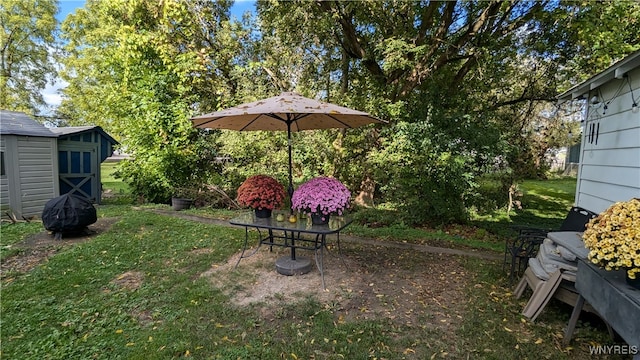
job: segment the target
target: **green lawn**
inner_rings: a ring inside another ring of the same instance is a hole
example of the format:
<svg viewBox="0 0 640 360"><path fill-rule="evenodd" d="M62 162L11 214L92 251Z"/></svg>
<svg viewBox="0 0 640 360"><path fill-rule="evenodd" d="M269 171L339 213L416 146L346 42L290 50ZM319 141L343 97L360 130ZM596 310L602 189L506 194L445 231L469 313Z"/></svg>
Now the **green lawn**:
<svg viewBox="0 0 640 360"><path fill-rule="evenodd" d="M265 303L242 306L235 304L230 294L241 290L242 271L221 272L217 275L238 279L238 285L217 286L201 275L215 264L222 264L241 248L244 231L240 229L209 225L151 213L144 208L127 205L100 205L98 209L99 216L117 220L109 230L86 241L59 248L56 254L28 272L3 270L1 311L2 358L18 359L164 359L188 357L199 359L413 359L436 358L536 359L540 358L559 359L586 358L589 344L609 344L604 326L597 321L581 322L571 347L560 346L561 335L571 310L553 301L534 325L519 315L526 300L514 300L500 263L472 258L449 258L461 266L452 278L463 273L466 286L455 290L458 296L438 305L452 311L434 316L427 307L421 310L426 316L401 324L391 320L398 316L408 316L419 308L404 308L394 302L385 305L397 311L382 317L360 317L344 319L344 300L321 301L308 295L274 309ZM482 243L499 243L490 232L480 227L432 229L399 228L355 229L354 233L396 241L448 244L491 249ZM568 205L572 191L568 179L548 183L526 182L524 204L549 207L541 210L525 209L523 214L512 215L510 219L550 219L557 222L564 213L553 208L553 204ZM365 264L374 271L378 265L401 269L408 278L424 276L435 285L447 280L421 273L432 261L447 263L448 258L382 250ZM4 252L4 247L14 244L38 230L32 223L2 224L3 263L17 253ZM437 292L420 300L423 293L410 293L411 288L398 288L392 292L415 298L421 303L430 303ZM358 255L358 247L346 248L347 254ZM364 293L355 291L348 296L357 300ZM451 328L436 326L450 318ZM503 216L496 215L495 223L502 224ZM364 308L355 313L367 314Z"/></svg>
<svg viewBox="0 0 640 360"><path fill-rule="evenodd" d="M540 181L536 180L527 180L518 185L522 194L520 198L522 209L514 209L508 215L505 209L501 209L489 214L474 217L471 222L474 225L496 234L506 236L514 234L511 228L521 226L551 229L558 229L574 203L576 184L576 178L568 178L553 179Z"/></svg>
<svg viewBox="0 0 640 360"><path fill-rule="evenodd" d="M120 179L115 178L117 162L104 162L101 166L101 179L103 190L103 202L107 204L122 204L131 203L130 191L129 186Z"/></svg>

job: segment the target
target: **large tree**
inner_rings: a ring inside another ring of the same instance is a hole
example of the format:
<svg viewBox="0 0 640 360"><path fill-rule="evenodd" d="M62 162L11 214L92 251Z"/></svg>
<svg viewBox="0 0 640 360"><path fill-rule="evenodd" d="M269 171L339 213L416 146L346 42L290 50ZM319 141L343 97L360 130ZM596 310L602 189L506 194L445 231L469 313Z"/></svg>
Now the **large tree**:
<svg viewBox="0 0 640 360"><path fill-rule="evenodd" d="M539 121L539 102L548 102L573 79L602 67L638 48L640 28L637 24L640 6L630 1L588 3L547 1L380 1L373 2L307 1L287 2L264 1L258 6L265 26L273 28L296 46L327 56L326 64L333 64L334 85L346 93L340 98L392 121L391 127L380 132L373 142L369 136L363 146L374 147L364 162L349 162L350 173L365 174L376 168L375 179L386 197L411 208L416 222L434 216L440 220L463 219L465 207L473 197L478 175L499 170L507 173L506 182L528 173L521 171L538 149L533 149L528 137L531 121ZM342 52L342 62L334 62L333 55Z"/></svg>
<svg viewBox="0 0 640 360"><path fill-rule="evenodd" d="M53 79L56 73L54 64L50 55L54 50L54 37L57 26L55 15L57 11L57 0L3 0L0 4L0 22L2 29L0 37L0 106L5 109L23 111L32 114L38 114L46 104L41 93L48 81Z"/></svg>
<svg viewBox="0 0 640 360"><path fill-rule="evenodd" d="M208 135L193 128L189 120L195 111L211 110L232 99L236 88L234 54L239 50L243 33L228 22L229 2L189 1L120 0L116 1L92 1L65 20L62 31L67 41L63 77L69 82L60 111L61 116L73 123L88 123L101 125L120 139L131 159L120 164L119 174L130 183L135 193L151 201L165 201L176 188L203 182L213 169L215 153L215 135Z"/></svg>

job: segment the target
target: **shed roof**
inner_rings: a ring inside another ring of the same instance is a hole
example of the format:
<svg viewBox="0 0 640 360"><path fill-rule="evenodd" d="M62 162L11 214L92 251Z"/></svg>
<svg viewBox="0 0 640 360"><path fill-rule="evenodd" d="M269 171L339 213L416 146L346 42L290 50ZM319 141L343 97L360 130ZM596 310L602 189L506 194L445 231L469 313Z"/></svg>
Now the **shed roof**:
<svg viewBox="0 0 640 360"><path fill-rule="evenodd" d="M57 135L33 119L28 115L24 113L4 110L0 110L0 134L5 135L16 135L40 137L57 137Z"/></svg>
<svg viewBox="0 0 640 360"><path fill-rule="evenodd" d="M0 134L5 135L37 136L40 137L55 137L55 138L81 134L86 132L97 131L102 135L108 139L108 141L114 144L119 144L116 140L108 134L99 126L87 126L65 127L48 128L34 120L32 117L24 113L4 110L0 110Z"/></svg>
<svg viewBox="0 0 640 360"><path fill-rule="evenodd" d="M606 69L583 82L571 88L558 96L559 102L563 102L578 98L587 93L616 78L618 79L622 79L626 73L640 66L640 50L629 55Z"/></svg>
<svg viewBox="0 0 640 360"><path fill-rule="evenodd" d="M50 128L50 130L58 136L63 137L82 134L88 132L96 131L106 138L107 140L113 144L120 144L116 140L107 133L99 126L78 126L74 127L62 127Z"/></svg>

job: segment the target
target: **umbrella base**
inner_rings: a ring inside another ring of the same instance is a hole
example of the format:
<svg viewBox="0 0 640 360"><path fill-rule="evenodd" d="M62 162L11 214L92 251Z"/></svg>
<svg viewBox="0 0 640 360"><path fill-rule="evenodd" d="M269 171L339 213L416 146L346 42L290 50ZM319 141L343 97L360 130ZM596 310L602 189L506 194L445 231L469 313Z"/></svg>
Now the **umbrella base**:
<svg viewBox="0 0 640 360"><path fill-rule="evenodd" d="M276 269L279 274L290 276L295 275L300 275L305 274L311 271L312 267L312 263L310 259L306 257L297 257L296 260L293 260L288 256L282 257L276 260Z"/></svg>

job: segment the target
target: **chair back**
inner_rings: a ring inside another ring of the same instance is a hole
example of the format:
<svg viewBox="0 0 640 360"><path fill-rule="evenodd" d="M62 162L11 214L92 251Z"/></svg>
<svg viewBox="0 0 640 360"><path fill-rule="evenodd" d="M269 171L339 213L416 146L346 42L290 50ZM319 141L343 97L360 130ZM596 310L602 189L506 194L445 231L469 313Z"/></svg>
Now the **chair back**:
<svg viewBox="0 0 640 360"><path fill-rule="evenodd" d="M567 215L560 228L560 231L572 231L583 232L586 228L586 224L592 219L599 215L595 213L580 207L572 207Z"/></svg>

